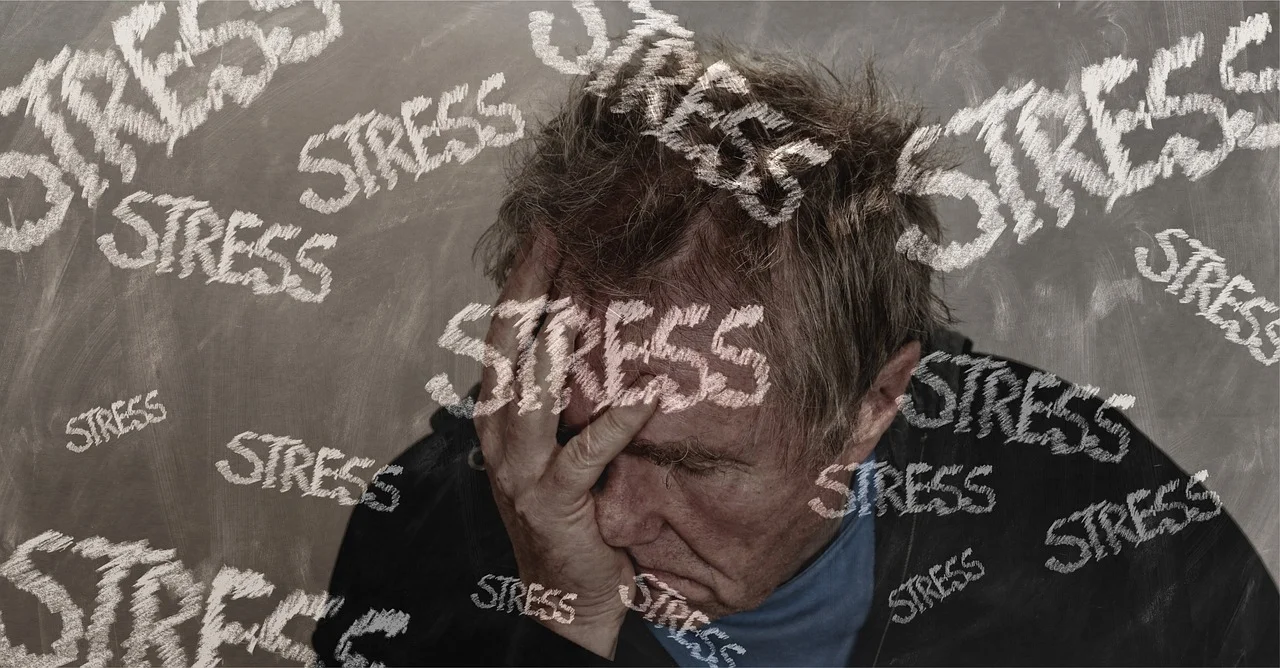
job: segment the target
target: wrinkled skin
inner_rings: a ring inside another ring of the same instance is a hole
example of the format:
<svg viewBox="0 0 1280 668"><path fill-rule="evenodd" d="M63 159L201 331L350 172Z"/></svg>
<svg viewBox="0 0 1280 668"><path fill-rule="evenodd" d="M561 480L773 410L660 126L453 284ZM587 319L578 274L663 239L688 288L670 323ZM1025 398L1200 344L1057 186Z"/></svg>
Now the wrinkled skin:
<svg viewBox="0 0 1280 668"><path fill-rule="evenodd" d="M475 419L495 497L513 545L522 580L577 594L575 622L566 625L543 622L548 628L605 657L611 657L626 610L618 587L633 595L635 573L650 572L686 597L689 606L712 619L759 606L776 587L794 575L832 539L840 521L820 518L807 504L817 491L814 482L823 466L799 466L787 456L804 444L779 442L772 416L785 409L766 394L763 404L729 409L705 400L678 412L658 412L654 403L597 406L576 389L562 417L553 413L546 399L541 409L519 414L518 397L495 414ZM867 457L896 414L896 397L901 395L919 358L919 344L907 344L888 364L859 408L859 429L835 463L857 463ZM527 249L504 287L500 301L554 294L555 250L544 235ZM756 386L752 370L711 356L710 339L727 308L714 308L702 325L678 330L671 343L700 351L731 388L752 392ZM654 376L668 374L686 394L698 388L699 376L690 366L652 359L631 361L623 367L628 387L641 388ZM522 357L512 321L495 319L487 340L512 361ZM534 344L539 378L547 366L544 330ZM640 322L627 330L625 340L638 341L652 332L653 323ZM598 347L586 358L591 369L603 378L603 358ZM562 448L556 444L557 426L577 434ZM480 397L490 397L496 379L487 370Z"/></svg>

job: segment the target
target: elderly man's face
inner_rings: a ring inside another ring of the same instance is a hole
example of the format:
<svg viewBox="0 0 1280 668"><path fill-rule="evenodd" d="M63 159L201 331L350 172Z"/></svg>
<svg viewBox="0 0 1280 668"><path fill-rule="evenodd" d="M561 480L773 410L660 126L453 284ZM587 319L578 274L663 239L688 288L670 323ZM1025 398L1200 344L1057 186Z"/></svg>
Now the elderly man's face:
<svg viewBox="0 0 1280 668"><path fill-rule="evenodd" d="M821 518L808 507L819 468L786 467L785 446L766 437L781 407L766 393L763 405L729 409L704 400L680 412L654 414L627 449L611 463L595 493L597 520L605 543L627 550L638 571L652 573L688 598L690 607L713 618L756 607L834 535L838 522ZM699 351L715 370L726 375L728 387L751 394L757 386L752 369L718 359L711 352L711 336L727 309L714 309L702 327L678 329L671 343ZM630 378L642 373L666 374L679 383L682 395L696 391L700 377L689 365L653 360L636 360L623 367ZM567 427L580 428L590 421L594 405L576 389L562 420ZM598 347L587 359L593 371L602 377L604 361ZM652 332L653 322L627 333L625 340L635 341Z"/></svg>

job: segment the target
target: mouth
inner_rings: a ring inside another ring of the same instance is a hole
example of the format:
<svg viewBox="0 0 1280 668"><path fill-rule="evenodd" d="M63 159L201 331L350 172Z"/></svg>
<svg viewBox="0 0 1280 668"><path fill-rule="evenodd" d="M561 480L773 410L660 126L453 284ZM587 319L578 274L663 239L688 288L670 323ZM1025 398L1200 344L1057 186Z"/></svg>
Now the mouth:
<svg viewBox="0 0 1280 668"><path fill-rule="evenodd" d="M709 593L708 589L699 582L672 572L636 564L636 574L646 573L655 576L657 580L676 592L682 597L688 600L703 598ZM655 591L654 596L659 596Z"/></svg>

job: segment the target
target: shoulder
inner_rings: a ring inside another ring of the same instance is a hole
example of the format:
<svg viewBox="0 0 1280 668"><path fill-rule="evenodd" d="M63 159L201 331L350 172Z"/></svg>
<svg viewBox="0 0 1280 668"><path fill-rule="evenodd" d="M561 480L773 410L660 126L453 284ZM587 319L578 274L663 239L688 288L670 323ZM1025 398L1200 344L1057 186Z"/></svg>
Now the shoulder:
<svg viewBox="0 0 1280 668"><path fill-rule="evenodd" d="M400 664L502 662L501 648L492 639L510 633L511 615L486 614L472 601L472 594L490 598L478 584L487 576L494 577L517 572L509 543L490 493L486 474L468 462L471 449L477 443L471 422L440 411L432 418L433 433L408 448L391 463L401 468L395 480L398 501L390 511L357 506L350 519L331 578L329 595L342 598L342 605L318 623L312 642L324 665L344 665L357 654L388 665ZM401 634L390 621L406 622Z"/></svg>
<svg viewBox="0 0 1280 668"><path fill-rule="evenodd" d="M1185 472L1122 412L1134 402L1133 396L1105 394L1097 387L1074 382L1058 375L1000 355L977 352L967 343L961 348L935 348L927 351L914 375L909 392L902 398L896 458L929 462L935 460L988 466L998 494L1002 492L1026 521L1110 514L1125 540L1130 532L1145 542L1187 526L1141 510L1166 497L1187 503L1186 522L1203 522L1226 515L1217 494L1205 489L1212 471ZM1091 551L1096 559L1106 558L1095 543ZM1101 540L1114 546L1113 534Z"/></svg>
<svg viewBox="0 0 1280 668"><path fill-rule="evenodd" d="M884 519L891 537L877 555L912 562L911 568L924 571L966 549L985 566L984 586L970 586L950 605L922 615L911 626L920 631L945 621L987 637L991 658L1014 656L1031 641L1059 660L1082 663L1171 660L1217 663L1273 657L1277 650L1263 630L1278 623L1276 587L1250 544L1209 486L1212 471L1185 472L1123 414L1129 398L1109 395L1016 360L978 352L963 337L927 350L901 403L901 415L880 458L888 463L883 506L899 510ZM949 503L937 487L945 488L948 469L961 494L979 490L989 503ZM918 532L926 532L932 540L911 547ZM1065 638L1087 638L1092 644L1063 643Z"/></svg>

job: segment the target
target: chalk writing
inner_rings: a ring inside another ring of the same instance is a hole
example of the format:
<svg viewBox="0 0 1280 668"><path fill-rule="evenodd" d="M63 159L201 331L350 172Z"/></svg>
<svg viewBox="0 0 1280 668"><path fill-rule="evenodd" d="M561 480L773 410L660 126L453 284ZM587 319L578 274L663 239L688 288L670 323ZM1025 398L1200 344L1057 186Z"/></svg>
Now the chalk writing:
<svg viewBox="0 0 1280 668"><path fill-rule="evenodd" d="M110 440L112 436L118 437L164 420L168 417L165 407L158 402L153 402L159 390L152 390L145 395L139 394L127 400L114 401L109 408L95 407L68 420L65 431L69 435L81 435L85 441L82 445L69 440L66 445L67 449L77 453L85 452L92 446L100 445ZM87 428L72 426L78 421L82 421Z"/></svg>
<svg viewBox="0 0 1280 668"><path fill-rule="evenodd" d="M934 429L953 424L955 433L971 432L976 412L979 439L990 435L994 422L1006 436L1005 443L1021 443L1050 446L1052 454L1084 453L1100 462L1120 462L1129 449L1130 431L1116 417L1115 407L1130 407L1135 399L1128 394L1116 394L1101 402L1090 419L1066 405L1073 400L1086 400L1097 396L1099 388L1089 385L1078 386L1061 380L1049 373L1032 371L1024 382L1004 361L982 356L953 355L944 351L935 351L921 359L913 375L941 397L943 405L936 416L923 415L909 393L898 398L899 409L908 423L920 429ZM959 399L946 380L938 376L926 365L941 363L967 368ZM1115 437L1115 452L1109 451L1091 427L1099 429ZM1052 417L1055 425L1041 430L1033 427L1033 417L1040 423ZM980 408L974 408L979 386L982 390L983 401ZM1061 429L1069 424L1079 434L1070 436Z"/></svg>
<svg viewBox="0 0 1280 668"><path fill-rule="evenodd" d="M918 127L898 158L897 191L972 200L981 215L976 226L982 233L972 241L941 247L913 225L897 241L897 250L942 272L966 267L990 251L1007 226L1000 204L1012 211L1019 245L1044 225L1019 184L1019 174L1013 163L1013 149L1005 139L1007 115L1021 108L1015 127L1021 147L1038 172L1037 188L1056 213L1056 227L1065 227L1075 212L1075 194L1064 185L1064 176L1073 179L1090 195L1105 198L1108 212L1119 199L1148 189L1158 178L1170 178L1177 167L1193 182L1216 169L1237 148L1259 150L1280 146L1280 121L1260 123L1254 113L1240 109L1229 115L1225 102L1207 93L1169 95L1167 86L1170 73L1191 67L1205 52L1204 33L1196 33L1171 47L1157 50L1148 66L1145 99L1134 109L1110 110L1103 97L1138 71L1138 60L1119 55L1081 69L1079 93L1048 90L1032 81L1012 91L1005 87L980 104L957 111L946 124ZM1223 134L1218 146L1202 150L1198 141L1176 132L1167 139L1157 159L1133 166L1122 136L1152 122L1198 113L1212 117ZM1219 59L1220 83L1226 91L1258 93L1280 89L1280 78L1274 68L1237 73L1232 64L1248 43L1261 43L1270 30L1269 16L1261 12L1230 29ZM976 129L995 171L999 197L988 184L954 169L922 169L912 164L913 157L928 150L943 136L960 136ZM1105 166L1091 160L1074 147L1088 122L1105 158ZM1056 147L1040 124L1045 119L1062 122L1066 132Z"/></svg>
<svg viewBox="0 0 1280 668"><path fill-rule="evenodd" d="M389 512L399 505L400 491L380 478L385 475L394 476L403 473L403 467L394 464L385 466L376 472L368 483L353 474L353 469L369 467L376 463L374 459L363 457L350 457L338 468L334 465L326 465L327 461L345 459L346 455L335 449L323 446L315 453L301 441L289 437L245 431L239 434L226 445L228 449L239 455L253 467L249 473L236 473L227 459L216 462L215 467L229 483L240 485L251 485L261 482L263 489L277 488L283 494L296 487L301 496L312 496L336 499L340 505L354 505L361 503L375 510ZM327 489L323 486L327 477L354 485L360 491L354 495L342 485ZM254 441L265 443L267 455L265 464L256 451L245 443ZM366 490L369 484L387 494L385 504L372 492Z"/></svg>
<svg viewBox="0 0 1280 668"><path fill-rule="evenodd" d="M1120 538L1135 547L1162 534L1173 535L1194 522L1208 521L1222 512L1222 502L1217 492L1205 489L1203 483L1208 477L1207 470L1200 470L1185 481L1171 480L1155 489L1139 489L1127 494L1123 505L1108 500L1092 504L1052 523L1046 533L1045 546L1065 546L1076 551L1073 561L1062 558L1063 552L1058 551L1045 562L1046 568L1061 573L1069 573L1082 567L1092 560L1099 560L1123 552L1124 544ZM1184 501L1166 501L1165 495L1180 489ZM1100 533L1105 534L1106 544L1100 538ZM1193 491L1197 484L1203 491Z"/></svg>
<svg viewBox="0 0 1280 668"><path fill-rule="evenodd" d="M62 225L73 194L62 178L68 173L81 187L81 197L93 208L110 185L97 164L79 152L69 127L73 121L81 124L92 134L95 153L119 169L122 183L132 182L138 164L134 148L122 138L123 134L146 145L165 143L170 156L177 142L205 124L212 110L223 108L226 98L245 108L260 96L280 65L302 63L316 56L342 33L339 8L333 0L312 0L325 21L322 28L297 36L276 13L297 5L299 0L251 0L251 8L272 13L266 22L275 23L268 32L248 19L229 20L211 28L201 26L197 13L202 0L183 0L176 5L178 32L171 51L150 56L141 53L141 42L158 39L154 31L168 10L166 3L146 2L133 6L129 13L111 23L117 51L83 51L65 47L49 61L37 60L19 84L0 90L0 116L10 116L26 100L26 112L49 143L53 157L10 151L0 154L0 178L21 178L29 174L41 180L49 208L40 218L0 226L0 249L23 253L41 244ZM246 40L257 47L263 63L255 75L245 75L242 62L233 62L232 51L221 48L233 40ZM208 75L206 95L186 104L179 100L179 90L187 90L202 74L201 56L218 59ZM153 103L155 113L123 103L120 95L133 80ZM94 79L108 82L112 90L104 105L87 88Z"/></svg>
<svg viewBox="0 0 1280 668"><path fill-rule="evenodd" d="M488 603L482 603L478 594L471 594L470 598L476 607L532 616L542 620L550 620L565 624L571 623L575 615L575 610L566 603L577 598L577 593L563 593L557 589L549 589L538 583L525 583L519 577L501 576L487 573L477 582L477 586L487 592L491 597ZM485 583L492 578L502 583L500 592ZM547 607L541 609L535 608L535 604ZM558 601L551 601L558 596Z"/></svg>
<svg viewBox="0 0 1280 668"><path fill-rule="evenodd" d="M378 610L372 609L358 619L340 636L336 649L335 658L340 659L344 668L385 668L385 664L375 661L371 662L364 656L352 650L352 638L377 633L392 638L407 631L410 618L409 614L398 610L388 609Z"/></svg>
<svg viewBox="0 0 1280 668"><path fill-rule="evenodd" d="M728 408L760 404L769 387L769 367L765 356L751 348L741 349L725 342L725 336L734 329L753 327L764 320L763 306L757 305L731 309L719 324L711 340L711 350L720 360L753 369L756 387L753 393L727 388L725 374L711 371L707 360L694 350L673 345L667 341L675 327L693 327L705 321L711 309L707 304L670 308L660 319L650 340L620 342L619 328L652 317L655 309L638 300L611 301L602 319L592 319L583 308L564 298L551 302L544 296L530 300L501 302L496 308L480 303L471 303L451 319L437 343L442 347L493 368L498 377L492 398L477 403L469 397L461 400L444 372L431 378L425 387L433 399L460 417L482 416L495 412L514 398L513 380L521 383L522 397L518 410L521 414L541 408L543 391L556 398L552 410L558 413L568 405L572 394L566 380L572 375L580 391L599 408L607 405L629 405L658 399L662 412L681 411L704 399ZM641 389L623 389L623 363L641 358L686 363L698 371L700 380L697 391L681 395L678 384L667 373L656 376ZM522 372L517 380L513 363L495 347L462 331L460 324L478 320L492 314L499 318L514 318L520 343ZM551 359L545 389L537 385L534 337L538 319L545 314L552 314L546 325L548 336L546 351ZM603 377L591 371L584 358L596 346L602 346L605 361ZM584 338L582 346L570 352L567 331L573 328Z"/></svg>
<svg viewBox="0 0 1280 668"><path fill-rule="evenodd" d="M49 161L46 157L13 151L8 151L0 155L0 178L20 179L28 175L35 175L45 188L45 201L50 207L37 221L11 219L12 225L0 224L0 248L20 253L40 245L54 232L60 228L72 198L71 189L61 180L61 171ZM0 97L0 105L5 101ZM0 106L1 114L4 107Z"/></svg>
<svg viewBox="0 0 1280 668"><path fill-rule="evenodd" d="M590 51L570 62L549 44L554 15L543 10L529 13L529 26L534 53L546 64L563 73L574 75L596 74L585 89L603 98L616 83L622 68L640 55L641 69L621 85L620 100L609 109L615 113L626 113L642 107L648 128L643 132L696 163L695 175L704 182L731 192L741 207L755 219L771 227L790 219L799 207L803 192L791 171L797 164L801 170L823 165L832 158L829 151L811 139L799 139L771 149L761 162L738 126L751 119L774 131L792 126L792 122L768 104L752 100L745 78L721 60L702 71L692 39L694 33L678 24L676 15L653 8L648 0L629 0L628 5L640 17L615 50L605 55L609 46L604 19L592 2L578 0L573 4L585 23L593 42ZM728 145L689 142L682 133L694 116L701 116L710 128L720 128ZM717 109L704 97L712 87L744 97L741 107L731 110ZM786 196L776 210L759 197L765 188L762 178L774 179ZM720 168L728 162L721 152L730 145L747 159L736 173L723 173ZM691 86L675 109L666 110L666 90L676 86ZM658 76L658 71L673 58L677 61L675 76Z"/></svg>
<svg viewBox="0 0 1280 668"><path fill-rule="evenodd" d="M284 635L283 630L290 620L300 616L318 620L338 611L344 598L297 590L289 593L262 622L245 628L240 622L227 622L225 607L229 601L269 597L277 588L259 572L223 565L207 586L197 580L172 549L151 549L146 541L112 542L96 536L77 541L52 529L18 545L0 568L0 577L9 581L17 590L29 594L61 620L61 635L52 645L50 654L34 655L23 645L13 646L0 623L0 665L64 665L78 660L80 639L89 640L84 666L145 665L148 652L153 650L166 665L217 666L220 662L218 651L225 645L242 645L250 654L260 647L289 661L309 664L315 661L315 652L307 645ZM66 587L38 569L33 554L58 552L69 549L87 560L103 560L94 608L86 629L83 612ZM118 610L125 597L124 582L133 568L146 568L134 584L130 609L135 624L121 643L124 661L115 661L109 645ZM341 641L347 642L350 636L381 630L391 637L407 625L407 615L398 611L372 612L364 618L400 621L399 626L354 625ZM195 662L180 642L179 626L200 617ZM158 619L163 589L178 603L176 613ZM370 665L357 662L364 657L339 651L347 665Z"/></svg>
<svg viewBox="0 0 1280 668"><path fill-rule="evenodd" d="M637 602L630 599L627 586L619 585L619 594L623 603L630 609L644 614L644 618L659 628L666 628L670 636L689 650L693 659L715 665L722 659L728 668L734 668L737 664L726 652L744 655L747 651L739 644L719 645L719 658L714 654L718 644L712 642L711 637L729 641L729 636L722 630L708 625L711 621L704 612L690 609L686 597L650 573L642 573L634 577L638 595L644 593L644 602ZM707 652L704 657L700 652L701 646L685 637L687 633L701 626L704 628L691 635L706 643ZM650 591L644 580L650 580L660 592L655 596Z"/></svg>
<svg viewBox="0 0 1280 668"><path fill-rule="evenodd" d="M482 81L476 90L475 107L479 115L486 118L508 118L513 129L502 134L492 125L483 125L473 116L450 116L450 106L461 102L468 94L468 84L461 84L440 95L434 121L426 127L417 126L414 119L420 113L428 110L433 100L422 95L402 103L400 118L374 111L356 115L349 120L308 138L299 155L298 169L304 173L322 173L343 177L343 195L323 198L309 186L298 199L304 206L326 214L332 214L350 205L362 187L366 199L381 189L360 142L363 137L376 162L377 173L386 183L387 190L393 190L398 183L398 171L413 175L415 180L450 161L465 164L477 156L483 148L507 146L523 136L525 124L518 108L513 103L487 104L486 97L505 84L505 75L499 71ZM333 158L317 158L311 153L326 141L342 141L353 161L349 165ZM450 138L439 153L428 155L426 140L454 130L465 131L460 135ZM461 139L468 133L474 135L474 143L469 145ZM406 137L413 154L406 152L401 143Z"/></svg>
<svg viewBox="0 0 1280 668"><path fill-rule="evenodd" d="M1149 250L1145 248L1135 248L1134 254L1139 274L1158 283L1167 283L1166 292L1176 294L1186 286L1180 303L1187 304L1196 299L1198 314L1224 330L1226 340L1245 346L1253 357L1268 367L1280 360L1280 317L1261 328L1256 313L1276 313L1280 308L1271 300L1258 296L1242 301L1232 296L1233 291L1241 297L1254 294L1254 284L1241 275L1229 276L1222 257L1214 250L1191 237L1182 229L1173 228L1157 233L1155 239L1165 254L1166 268L1158 273L1148 261ZM1192 249L1191 257L1181 264L1172 240L1173 236L1185 240ZM1248 337L1241 337L1242 328L1239 320L1225 318L1219 313L1228 306L1252 327ZM1259 335L1264 330L1273 348L1271 356L1264 356L1261 349L1262 341Z"/></svg>
<svg viewBox="0 0 1280 668"><path fill-rule="evenodd" d="M836 509L828 508L817 496L809 501L810 508L825 518L834 519L856 512L862 517L871 514L870 485L875 484L876 516L883 516L891 505L898 514L914 514L929 513L947 515L960 511L975 514L991 513L995 506L996 500L994 489L985 485L975 484L975 479L991 474L994 468L990 464L968 467L960 465L933 466L926 463L912 463L903 471L882 460L873 466L832 464L820 473L815 485L838 493L846 500ZM830 477L842 471L853 471L857 493L847 485ZM950 483L944 480L951 475Z"/></svg>
<svg viewBox="0 0 1280 668"><path fill-rule="evenodd" d="M106 233L97 238L98 246L110 263L120 268L137 269L155 264L157 274L173 272L175 259L181 268L177 278L188 278L198 266L207 277L206 282L249 286L255 294L273 294L282 292L299 301L319 303L331 292L332 270L307 254L317 249L333 249L338 239L332 234L314 234L298 246L294 260L306 273L295 273L288 257L268 245L277 240L291 241L302 231L298 225L274 223L264 228L265 222L255 214L236 210L226 220L217 214L206 201L138 191L124 198L113 210L113 216L136 232L145 246L134 256L120 251L114 231ZM157 216L165 212L164 235L157 234L155 224L138 212L144 206L151 207ZM241 257L263 260L264 264L239 271L234 268ZM255 242L245 240L245 230L261 229ZM313 291L302 284L308 272L314 279L317 289ZM181 231L184 241L179 255L176 242Z"/></svg>
<svg viewBox="0 0 1280 668"><path fill-rule="evenodd" d="M891 618L891 622L903 624L910 622L919 614L929 610L937 603L962 590L985 575L985 568L981 562L975 559L969 560L973 552L972 548L967 548L958 556L951 557L943 564L938 564L929 568L926 575L914 575L890 593L888 601L891 608L905 608L909 613L894 612Z"/></svg>

